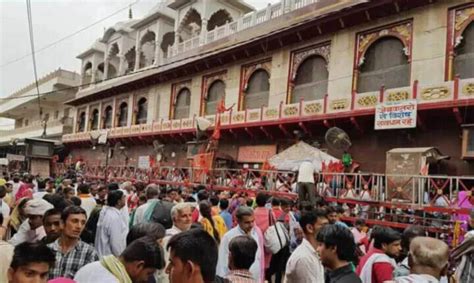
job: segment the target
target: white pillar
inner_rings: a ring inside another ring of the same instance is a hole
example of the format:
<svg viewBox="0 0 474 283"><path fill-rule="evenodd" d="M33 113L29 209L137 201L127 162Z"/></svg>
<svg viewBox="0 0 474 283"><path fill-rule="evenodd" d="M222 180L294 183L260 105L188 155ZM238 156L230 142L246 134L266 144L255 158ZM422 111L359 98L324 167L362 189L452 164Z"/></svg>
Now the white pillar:
<svg viewBox="0 0 474 283"><path fill-rule="evenodd" d="M200 40L200 45L202 45L206 44L207 28L208 23L208 19L204 18L203 18L201 22Z"/></svg>
<svg viewBox="0 0 474 283"><path fill-rule="evenodd" d="M122 75L126 72L124 70L125 64L125 56L122 54L118 54L117 56L119 59L119 71L118 76Z"/></svg>
<svg viewBox="0 0 474 283"><path fill-rule="evenodd" d="M160 31L160 27L159 24L156 24L155 33L155 48L154 61L154 65L157 66L162 62L162 58L164 57L162 53L161 46L162 39Z"/></svg>
<svg viewBox="0 0 474 283"><path fill-rule="evenodd" d="M95 83L96 81L96 79L97 65L94 61L92 68L91 81L90 83Z"/></svg>
<svg viewBox="0 0 474 283"><path fill-rule="evenodd" d="M135 57L135 62L134 71L137 71L139 69L140 63L140 55L141 51L140 40L141 34L139 30L137 33L136 39L135 52L136 52Z"/></svg>

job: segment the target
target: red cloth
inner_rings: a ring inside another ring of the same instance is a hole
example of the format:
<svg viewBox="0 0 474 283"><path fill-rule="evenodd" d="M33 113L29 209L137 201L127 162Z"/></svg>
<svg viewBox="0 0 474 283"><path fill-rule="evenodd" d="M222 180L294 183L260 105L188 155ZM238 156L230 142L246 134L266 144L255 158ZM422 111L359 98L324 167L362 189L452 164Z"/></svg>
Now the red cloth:
<svg viewBox="0 0 474 283"><path fill-rule="evenodd" d="M192 213L192 219L193 223L197 223L198 222L200 213L198 209L196 207Z"/></svg>
<svg viewBox="0 0 474 283"><path fill-rule="evenodd" d="M16 197L16 201L17 200L24 198L33 198L33 185L31 184L23 183L19 188L17 193L15 197Z"/></svg>
<svg viewBox="0 0 474 283"><path fill-rule="evenodd" d="M266 231L269 227L270 226L269 219L270 210L264 207L258 207L254 209L254 211L255 225L260 229L263 235L264 235ZM265 269L269 267L270 266L271 256L272 256L271 252L268 252L264 251L265 267Z"/></svg>
<svg viewBox="0 0 474 283"><path fill-rule="evenodd" d="M383 283L384 281L388 281L393 280L393 273L394 269L390 263L374 263L372 267L372 283ZM361 258L356 270L356 273L359 277L365 264L370 257L374 254L378 253L383 254L383 251L375 248L371 248L368 253Z"/></svg>

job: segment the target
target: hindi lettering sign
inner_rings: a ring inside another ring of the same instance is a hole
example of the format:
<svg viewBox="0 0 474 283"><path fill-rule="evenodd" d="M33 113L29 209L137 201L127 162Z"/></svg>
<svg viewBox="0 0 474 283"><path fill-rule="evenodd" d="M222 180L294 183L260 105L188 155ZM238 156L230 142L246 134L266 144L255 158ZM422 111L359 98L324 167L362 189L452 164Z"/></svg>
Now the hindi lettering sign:
<svg viewBox="0 0 474 283"><path fill-rule="evenodd" d="M416 128L417 120L417 100L407 100L405 101L391 102L387 102L380 104L376 105L375 120L375 130L396 129L412 128Z"/></svg>
<svg viewBox="0 0 474 283"><path fill-rule="evenodd" d="M150 167L150 156L139 156L138 161L138 168L141 169L149 169Z"/></svg>
<svg viewBox="0 0 474 283"><path fill-rule="evenodd" d="M237 161L241 163L262 163L271 157L276 154L276 145L260 145L256 146L243 146L239 147L238 156Z"/></svg>

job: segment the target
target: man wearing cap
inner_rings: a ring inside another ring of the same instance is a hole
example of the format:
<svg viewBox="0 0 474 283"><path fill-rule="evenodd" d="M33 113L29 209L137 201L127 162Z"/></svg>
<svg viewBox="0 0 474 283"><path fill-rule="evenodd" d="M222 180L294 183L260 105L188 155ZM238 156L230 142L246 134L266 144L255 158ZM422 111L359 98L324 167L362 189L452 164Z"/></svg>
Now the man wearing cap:
<svg viewBox="0 0 474 283"><path fill-rule="evenodd" d="M40 240L47 235L46 234L43 225L43 217L46 211L53 208L53 205L45 200L41 199L30 199L26 204L24 209L28 219L23 222L20 226L18 232L10 239L9 243L15 246L21 243L26 242L32 243Z"/></svg>

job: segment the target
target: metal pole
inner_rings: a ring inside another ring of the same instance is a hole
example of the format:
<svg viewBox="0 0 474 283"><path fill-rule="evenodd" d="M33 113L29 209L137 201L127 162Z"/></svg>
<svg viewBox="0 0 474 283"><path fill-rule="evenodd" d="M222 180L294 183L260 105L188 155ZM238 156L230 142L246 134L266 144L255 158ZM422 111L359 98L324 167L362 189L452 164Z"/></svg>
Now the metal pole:
<svg viewBox="0 0 474 283"><path fill-rule="evenodd" d="M108 172L107 173L109 158L110 150L110 146L108 142L105 146L106 148L106 156L105 161L104 178L104 183L107 184Z"/></svg>

